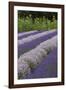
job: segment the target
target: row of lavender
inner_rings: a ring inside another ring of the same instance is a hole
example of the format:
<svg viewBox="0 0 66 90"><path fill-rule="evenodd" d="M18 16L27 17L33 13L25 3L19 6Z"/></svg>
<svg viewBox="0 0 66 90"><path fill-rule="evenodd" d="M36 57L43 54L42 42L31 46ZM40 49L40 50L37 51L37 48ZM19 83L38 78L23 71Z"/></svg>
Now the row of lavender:
<svg viewBox="0 0 66 90"><path fill-rule="evenodd" d="M57 48L54 48L47 56L43 58L41 63L34 69L32 70L30 74L27 75L23 78L28 79L33 79L37 78L35 79L40 78L56 78L58 75L57 71L58 73L57 68L58 68L57 61L57 57L58 59L57 54Z"/></svg>
<svg viewBox="0 0 66 90"><path fill-rule="evenodd" d="M29 36L21 39L19 41L18 39L18 44L21 45L25 43L27 43L31 41L41 37L47 34L49 34L55 32L55 30L51 31L48 31L36 34L37 35L33 35L33 32L32 35ZM36 32L35 31L35 33L36 33Z"/></svg>
<svg viewBox="0 0 66 90"><path fill-rule="evenodd" d="M18 53L19 51L18 57L22 54L23 54L28 51L34 48L39 44L42 42L47 40L48 39L49 39L57 34L57 31L55 30L51 30L53 31L47 31L38 33L40 32L38 31L39 32L34 35L33 36L33 32L31 35L24 38L18 39ZM23 36L24 36L24 35L23 34Z"/></svg>
<svg viewBox="0 0 66 90"><path fill-rule="evenodd" d="M39 34L39 31L31 32L28 33L27 31L26 34L24 33L21 35L22 38L19 39L18 42L18 52L19 56L18 65L18 77L19 79L26 78L27 75L30 74L33 69L34 69L42 62L43 58L45 58L49 53L50 52L55 48L57 47L57 35L56 37L57 33L56 30L53 30L51 31L40 32ZM22 36L24 36L27 35L25 38L23 37ZM18 36L19 38L20 36L20 35ZM29 35L30 33L30 37Z"/></svg>

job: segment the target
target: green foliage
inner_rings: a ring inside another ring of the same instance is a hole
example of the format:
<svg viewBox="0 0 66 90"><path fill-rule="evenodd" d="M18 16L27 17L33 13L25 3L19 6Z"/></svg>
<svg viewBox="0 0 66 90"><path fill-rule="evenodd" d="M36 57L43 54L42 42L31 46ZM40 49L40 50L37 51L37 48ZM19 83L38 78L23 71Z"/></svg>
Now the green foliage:
<svg viewBox="0 0 66 90"><path fill-rule="evenodd" d="M41 18L36 17L34 20L34 22L33 22L31 17L27 16L24 18L25 17L21 18L18 18L18 32L26 31L37 30L48 30L52 29L57 28L57 19L56 21L53 17L53 21L49 20L46 18L45 17Z"/></svg>
<svg viewBox="0 0 66 90"><path fill-rule="evenodd" d="M24 24L25 26L24 19L23 18L19 18L18 21L18 32L20 32L24 31Z"/></svg>

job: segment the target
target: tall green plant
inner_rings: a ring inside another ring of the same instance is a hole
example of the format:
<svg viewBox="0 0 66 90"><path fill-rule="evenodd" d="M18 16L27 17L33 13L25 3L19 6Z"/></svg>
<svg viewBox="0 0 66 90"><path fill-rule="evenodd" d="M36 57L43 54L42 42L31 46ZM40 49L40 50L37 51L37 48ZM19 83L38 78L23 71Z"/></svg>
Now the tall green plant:
<svg viewBox="0 0 66 90"><path fill-rule="evenodd" d="M44 17L43 18L41 17L42 18L38 17L40 18L36 17L34 20L34 22L32 22L32 17L30 16L25 16L27 17L18 18L18 32L28 31L35 30L48 30L52 29L57 28L57 21L54 17L52 21Z"/></svg>

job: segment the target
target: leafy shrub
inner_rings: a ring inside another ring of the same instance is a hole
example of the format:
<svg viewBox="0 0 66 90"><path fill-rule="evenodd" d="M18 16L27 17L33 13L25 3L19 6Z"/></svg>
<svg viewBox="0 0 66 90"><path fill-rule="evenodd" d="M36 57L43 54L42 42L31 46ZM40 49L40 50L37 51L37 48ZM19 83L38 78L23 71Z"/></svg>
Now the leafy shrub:
<svg viewBox="0 0 66 90"><path fill-rule="evenodd" d="M42 18L38 18L36 17L34 21L35 22L32 22L32 18L27 16L24 18L18 18L18 32L26 31L37 30L48 30L52 29L57 28L57 20L54 20L52 21L45 18L44 17L42 21Z"/></svg>

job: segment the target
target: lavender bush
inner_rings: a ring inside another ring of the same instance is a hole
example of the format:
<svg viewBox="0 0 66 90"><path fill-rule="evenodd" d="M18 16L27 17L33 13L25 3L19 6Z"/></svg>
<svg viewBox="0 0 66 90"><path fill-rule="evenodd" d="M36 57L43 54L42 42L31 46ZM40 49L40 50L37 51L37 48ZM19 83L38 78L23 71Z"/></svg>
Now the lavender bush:
<svg viewBox="0 0 66 90"><path fill-rule="evenodd" d="M23 77L23 78L28 74L30 74L31 70L34 69L42 62L43 58L47 56L49 52L51 52L56 46L57 48L57 36L54 36L54 37L41 43L39 44L41 45L39 45L35 48L31 50L30 51L25 53L19 57L18 64L18 73L19 77Z"/></svg>
<svg viewBox="0 0 66 90"><path fill-rule="evenodd" d="M35 35L31 35L26 38L25 38L18 40L18 45L20 45L31 41L41 37L47 34L49 34L55 32L56 30L54 28L54 30L42 32L43 33L39 33Z"/></svg>
<svg viewBox="0 0 66 90"><path fill-rule="evenodd" d="M18 78L20 79L21 78L25 78L26 75L30 74L30 68L28 64L27 65L27 61L26 63L25 61L20 59L18 62Z"/></svg>
<svg viewBox="0 0 66 90"><path fill-rule="evenodd" d="M54 37L49 40L49 39L46 41L42 43L40 43L40 45L38 47L43 49L47 51L47 53L54 49L56 46L57 48L57 36L54 36Z"/></svg>
<svg viewBox="0 0 66 90"><path fill-rule="evenodd" d="M30 31L24 32L18 34L18 37L29 34L31 34L39 31L35 30L34 31Z"/></svg>

